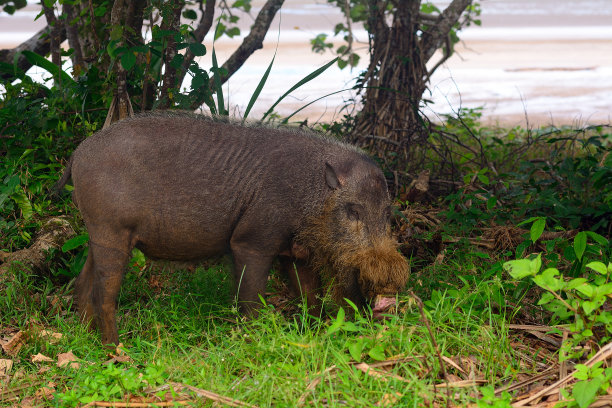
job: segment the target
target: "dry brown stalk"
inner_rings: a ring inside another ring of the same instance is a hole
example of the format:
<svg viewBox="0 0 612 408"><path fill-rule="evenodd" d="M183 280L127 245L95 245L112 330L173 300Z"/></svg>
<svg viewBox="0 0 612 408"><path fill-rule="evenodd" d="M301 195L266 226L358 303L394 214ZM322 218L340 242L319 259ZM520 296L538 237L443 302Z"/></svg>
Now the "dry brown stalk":
<svg viewBox="0 0 612 408"><path fill-rule="evenodd" d="M555 367L551 367L539 374L514 384L509 384L503 387L499 388L494 391L496 395L499 395L505 391L510 392L517 390L528 385L533 384L539 381L547 379L554 376L556 371Z"/></svg>
<svg viewBox="0 0 612 408"><path fill-rule="evenodd" d="M300 397L297 403L298 408L304 404L309 393L315 389L318 384L322 381L323 377L327 374L332 375L337 369L336 365L332 365L325 370L321 372L316 373L316 378L310 382L306 389Z"/></svg>
<svg viewBox="0 0 612 408"><path fill-rule="evenodd" d="M397 380L408 383L410 381L403 377L386 371L376 370L370 365L364 362L359 363L353 366L361 371L373 377L382 379L387 382L388 378Z"/></svg>
<svg viewBox="0 0 612 408"><path fill-rule="evenodd" d="M99 407L129 408L132 407L165 407L177 405L185 405L194 401L188 400L178 400L180 401L154 402L156 401L148 402L117 402L95 401L87 404L82 408Z"/></svg>
<svg viewBox="0 0 612 408"><path fill-rule="evenodd" d="M519 401L514 403L512 407L522 407L526 406L533 401L537 400L546 395L553 393L558 392L562 386L575 380L573 374L575 371L570 374L558 380L558 381L543 389L537 393ZM593 366L595 363L612 357L612 341L603 347L590 359L584 364L589 367Z"/></svg>
<svg viewBox="0 0 612 408"><path fill-rule="evenodd" d="M442 388L446 387L448 391L451 388L465 388L472 387L484 384L488 383L487 382L486 380L460 380L462 381L445 382L447 383L440 384L436 384L435 387L438 388Z"/></svg>
<svg viewBox="0 0 612 408"><path fill-rule="evenodd" d="M199 388L190 385L179 383L175 383L171 383L175 390L186 389L195 393L199 396L233 407L238 407L257 408L256 405L251 404L214 393L214 392Z"/></svg>

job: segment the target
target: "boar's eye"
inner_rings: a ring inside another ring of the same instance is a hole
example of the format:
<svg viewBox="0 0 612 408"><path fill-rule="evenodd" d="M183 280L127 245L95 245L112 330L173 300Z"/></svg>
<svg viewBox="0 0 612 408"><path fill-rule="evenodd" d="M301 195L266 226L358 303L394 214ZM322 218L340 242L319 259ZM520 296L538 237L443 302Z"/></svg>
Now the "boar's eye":
<svg viewBox="0 0 612 408"><path fill-rule="evenodd" d="M358 221L362 219L362 214L364 209L362 205L353 203L349 203L346 207L347 215L350 220L354 221Z"/></svg>

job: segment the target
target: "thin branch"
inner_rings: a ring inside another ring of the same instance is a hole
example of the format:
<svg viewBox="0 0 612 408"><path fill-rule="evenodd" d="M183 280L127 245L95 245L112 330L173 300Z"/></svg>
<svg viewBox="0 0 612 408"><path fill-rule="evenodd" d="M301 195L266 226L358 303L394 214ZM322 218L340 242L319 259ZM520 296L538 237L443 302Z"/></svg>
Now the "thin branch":
<svg viewBox="0 0 612 408"><path fill-rule="evenodd" d="M202 4L200 1L200 8L203 12L197 27L192 33L192 37L190 42L195 43L202 43L202 42L212 26L214 15L216 0L207 0L206 3L205 9L202 10ZM177 83L182 84L184 78L195 56L188 47L185 54L181 69L177 76Z"/></svg>
<svg viewBox="0 0 612 408"><path fill-rule="evenodd" d="M276 14L283 4L285 0L268 0L258 14L249 34L245 38L238 48L221 67L220 71L225 72L220 77L221 83L225 83L244 63L256 50L263 48L263 41L268 30ZM193 110L198 109L203 101L197 100L190 105ZM214 83L212 77L208 85L210 89L214 89Z"/></svg>
<svg viewBox="0 0 612 408"><path fill-rule="evenodd" d="M224 83L243 65L247 58L257 50L263 48L263 41L268 30L276 14L283 4L285 0L268 0L257 15L255 22L251 28L250 32L245 38L239 47L228 59L221 67L226 73L220 77L222 83ZM211 81L211 89L212 87L212 79Z"/></svg>
<svg viewBox="0 0 612 408"><path fill-rule="evenodd" d="M50 26L46 26L20 45L12 49L6 49L0 50L0 61L12 65L14 61L15 56L23 51L30 51L43 56L48 54L51 49L50 35L52 30ZM20 55L17 60L17 68L23 71L27 71L33 65L22 55ZM59 33L59 38L60 42L66 39L66 31L62 28ZM12 75L4 73L0 75L2 79L8 79L12 78Z"/></svg>
<svg viewBox="0 0 612 408"><path fill-rule="evenodd" d="M78 16L72 4L66 1L63 5L63 13L67 16L64 24L69 47L73 49L72 60L73 72L78 73L84 66L84 62L80 39L79 37L77 21Z"/></svg>
<svg viewBox="0 0 612 408"><path fill-rule="evenodd" d="M459 18L468 6L472 4L472 0L453 0L445 10L439 15L436 23L432 25L423 32L422 40L421 43L424 61L428 61L433 55L438 48L440 48L453 27L457 22Z"/></svg>

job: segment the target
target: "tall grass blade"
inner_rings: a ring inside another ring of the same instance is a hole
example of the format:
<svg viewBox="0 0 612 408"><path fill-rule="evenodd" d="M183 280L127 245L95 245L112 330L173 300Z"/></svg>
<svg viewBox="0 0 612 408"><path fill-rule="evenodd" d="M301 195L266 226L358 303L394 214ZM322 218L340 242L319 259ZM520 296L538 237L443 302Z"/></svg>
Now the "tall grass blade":
<svg viewBox="0 0 612 408"><path fill-rule="evenodd" d="M280 40L280 27L282 15L279 13L279 22L277 40L275 51L272 59L267 69L261 79L253 94L250 99L244 114L243 119L243 123L247 118L255 102L259 96L266 82L274 62L277 53L278 47Z"/></svg>
<svg viewBox="0 0 612 408"><path fill-rule="evenodd" d="M223 93L219 69L214 46L213 42L212 55L212 61L214 74L213 81L214 79L215 88L217 95L218 115L229 115L225 108Z"/></svg>
<svg viewBox="0 0 612 408"><path fill-rule="evenodd" d="M255 102L259 96L266 82L274 62L276 55L276 51L267 69L261 79L253 94L250 99L244 114L243 118L243 122L246 120Z"/></svg>
<svg viewBox="0 0 612 408"><path fill-rule="evenodd" d="M263 115L262 120L264 120L268 115L272 113L274 109L284 98L296 89L300 87L306 83L312 80L320 75L338 60L338 56L323 66L317 69L299 81L294 85L286 92L269 108L267 112Z"/></svg>
<svg viewBox="0 0 612 408"><path fill-rule="evenodd" d="M289 119L298 113L312 104L322 99L335 94L350 90L352 89L341 89L343 90L336 91L322 96L312 101L293 112L292 114L283 119L281 123L285 124L286 123L287 123Z"/></svg>
<svg viewBox="0 0 612 408"><path fill-rule="evenodd" d="M71 77L71 76L56 65L42 56L30 51L24 50L22 53L30 63L46 70L55 77L60 77L63 84L68 84L72 85L76 83Z"/></svg>

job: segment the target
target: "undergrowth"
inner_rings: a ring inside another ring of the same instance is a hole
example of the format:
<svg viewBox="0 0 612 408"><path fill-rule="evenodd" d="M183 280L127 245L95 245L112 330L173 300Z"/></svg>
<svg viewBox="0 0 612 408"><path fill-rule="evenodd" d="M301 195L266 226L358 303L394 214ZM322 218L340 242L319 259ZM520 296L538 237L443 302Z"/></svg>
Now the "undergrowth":
<svg viewBox="0 0 612 408"><path fill-rule="evenodd" d="M609 127L528 130L486 128L470 116L444 124L444 132L453 133L461 142L457 150L455 191L422 204L407 203L399 196L395 228L403 253L411 259L410 292L399 293L397 310L384 320L329 304L323 320L310 317L297 305L287 311L275 296L267 296L261 316L248 322L236 313L227 259L190 269L156 269L136 251L120 294L118 320L122 347L110 351L101 345L97 334L85 330L72 309L72 286L87 253L87 234L68 195L53 201L48 192L60 175L68 155L80 141L99 128L103 119L98 111L84 112L70 104L70 95L60 94L41 105L34 97L38 85L26 81L7 90L0 115L7 126L2 131L0 173L0 240L4 255L30 246L45 218L66 214L78 236L49 253L46 271L32 272L14 265L0 295L0 342L3 348L0 369L0 405L7 406L28 402L42 406L81 406L94 401L159 402L208 406L205 397L228 405L226 398L259 406L441 406L448 398L455 403L473 402L479 407L507 407L526 391L503 387L562 366L574 377L560 393L567 407L585 407L604 395L612 377L610 368L590 359L610 344L611 318L609 313L612 201L612 138ZM276 278L270 284L269 292L280 292ZM552 377L545 377L537 386L549 386ZM468 150L484 154L477 161ZM60 360L69 357L71 362L61 366ZM10 342L20 335L19 347Z"/></svg>

